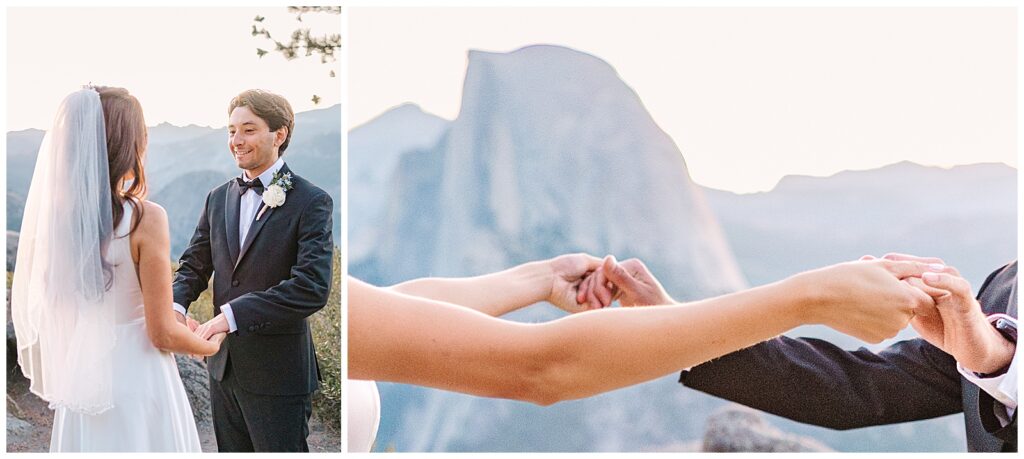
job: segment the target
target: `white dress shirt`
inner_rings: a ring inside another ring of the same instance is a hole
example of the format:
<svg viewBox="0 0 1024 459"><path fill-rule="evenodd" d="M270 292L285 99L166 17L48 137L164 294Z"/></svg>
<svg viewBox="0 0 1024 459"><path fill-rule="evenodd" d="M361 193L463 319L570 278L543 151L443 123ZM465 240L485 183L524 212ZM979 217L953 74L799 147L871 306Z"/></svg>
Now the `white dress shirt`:
<svg viewBox="0 0 1024 459"><path fill-rule="evenodd" d="M262 197L253 190L249 189L241 196L240 200L239 237L239 246L244 245L244 241L262 203ZM279 158L271 167L258 176L261 182L265 187L269 185L273 177L284 165L283 159ZM224 314L229 326L229 333L234 333L237 329L235 318L229 302L221 307L221 312ZM174 310L184 315L187 314L186 308L175 302L173 305ZM251 182L243 171L241 178L247 182Z"/></svg>

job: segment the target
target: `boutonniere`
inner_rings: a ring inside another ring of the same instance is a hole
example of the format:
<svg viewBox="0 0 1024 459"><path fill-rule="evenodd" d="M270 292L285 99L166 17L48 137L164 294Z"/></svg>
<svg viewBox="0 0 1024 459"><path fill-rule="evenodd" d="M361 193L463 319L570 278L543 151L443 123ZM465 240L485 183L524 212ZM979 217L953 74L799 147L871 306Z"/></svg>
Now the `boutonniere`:
<svg viewBox="0 0 1024 459"><path fill-rule="evenodd" d="M286 192L292 189L292 176L290 172L282 174L278 172L273 175L271 181L262 194L263 207L257 215L256 220L258 220L268 208L275 208L284 204L286 200Z"/></svg>

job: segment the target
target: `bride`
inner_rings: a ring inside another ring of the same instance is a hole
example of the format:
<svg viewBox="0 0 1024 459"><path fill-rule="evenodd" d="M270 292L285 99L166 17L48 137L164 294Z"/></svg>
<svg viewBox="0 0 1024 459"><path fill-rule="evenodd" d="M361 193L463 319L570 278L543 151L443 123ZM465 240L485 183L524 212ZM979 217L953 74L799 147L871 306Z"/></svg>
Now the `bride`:
<svg viewBox="0 0 1024 459"><path fill-rule="evenodd" d="M577 254L524 264L502 272L462 279L422 278L382 289L349 277L348 374L349 452L365 452L371 449L379 420L379 396L371 379L413 384L483 396L516 399L546 406L561 401L582 398L651 380L754 344L804 324L822 324L875 344L903 329L916 312L925 313L935 305L930 296L901 280L922 275L925 271L948 268L907 261L861 260L801 273L775 283L709 299L660 307L601 309L613 300L609 291L600 287L629 277L631 282L643 282L654 302L622 297L623 306L672 302L659 283L641 266L629 270L629 263ZM511 311L544 300L575 314L545 323L518 323L495 318Z"/></svg>
<svg viewBox="0 0 1024 459"><path fill-rule="evenodd" d="M224 334L203 341L175 318L171 302L168 216L160 206L146 200L146 179L143 169L147 132L140 103L123 88L87 87L65 97L41 145L24 212L11 295L11 309L17 340L19 363L33 393L46 400L55 411L50 451L201 451L191 409L171 352L207 356L217 352Z"/></svg>

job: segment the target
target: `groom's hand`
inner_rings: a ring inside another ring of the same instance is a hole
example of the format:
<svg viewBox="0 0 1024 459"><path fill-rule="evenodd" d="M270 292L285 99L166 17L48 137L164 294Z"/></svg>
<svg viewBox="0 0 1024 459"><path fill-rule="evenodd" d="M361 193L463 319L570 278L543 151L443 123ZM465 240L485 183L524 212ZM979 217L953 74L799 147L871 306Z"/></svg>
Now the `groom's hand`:
<svg viewBox="0 0 1024 459"><path fill-rule="evenodd" d="M602 302L618 300L622 306L641 306L671 304L675 302L641 260L634 258L619 263L610 255L605 258L601 267L582 284L579 299L583 298L589 302L597 299Z"/></svg>
<svg viewBox="0 0 1024 459"><path fill-rule="evenodd" d="M203 339L208 340L213 336L222 333L226 334L229 330L229 326L225 314L218 314L214 318L195 329L194 333Z"/></svg>
<svg viewBox="0 0 1024 459"><path fill-rule="evenodd" d="M979 373L995 373L1009 365L1015 351L1015 344L1005 339L991 324L972 294L969 282L961 277L955 269L947 266L945 269L923 274L921 278L909 278L907 282L928 294L935 302L935 313L924 316L916 316L911 322L912 327L927 341L951 355L966 369Z"/></svg>
<svg viewBox="0 0 1024 459"><path fill-rule="evenodd" d="M211 342L220 346L223 342L226 337L226 333L218 333L216 334L211 336L209 340Z"/></svg>

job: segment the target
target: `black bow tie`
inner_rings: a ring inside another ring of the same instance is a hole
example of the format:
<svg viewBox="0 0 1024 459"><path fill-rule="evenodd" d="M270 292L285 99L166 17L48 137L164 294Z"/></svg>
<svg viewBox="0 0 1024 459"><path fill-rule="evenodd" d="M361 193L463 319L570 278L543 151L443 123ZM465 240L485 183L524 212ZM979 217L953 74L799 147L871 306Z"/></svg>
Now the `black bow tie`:
<svg viewBox="0 0 1024 459"><path fill-rule="evenodd" d="M264 190L264 186L259 178L247 182L240 177L237 177L236 180L239 187L239 191L240 195L244 195L250 188L258 194L258 195L262 195Z"/></svg>

